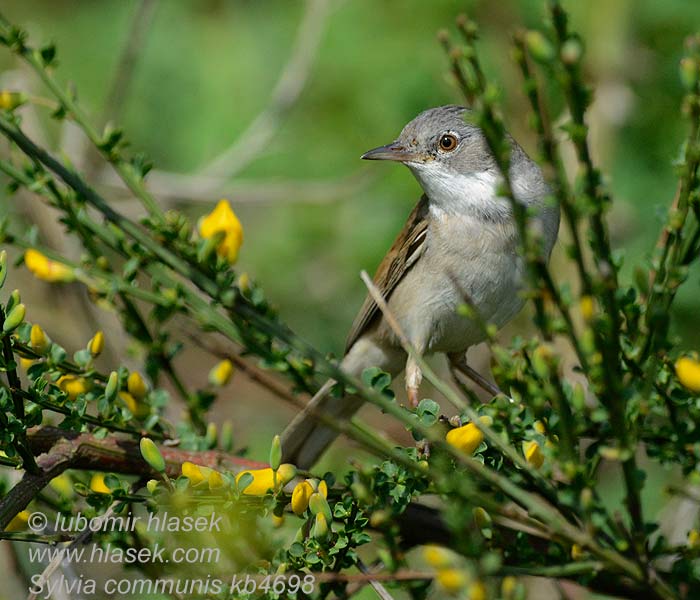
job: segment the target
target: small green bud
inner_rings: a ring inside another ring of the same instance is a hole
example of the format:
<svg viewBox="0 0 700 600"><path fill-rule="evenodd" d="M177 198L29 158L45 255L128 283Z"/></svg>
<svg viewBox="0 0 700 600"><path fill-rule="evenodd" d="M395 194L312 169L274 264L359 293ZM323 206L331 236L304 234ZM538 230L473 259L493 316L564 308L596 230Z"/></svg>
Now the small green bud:
<svg viewBox="0 0 700 600"><path fill-rule="evenodd" d="M580 41L576 38L570 38L565 41L561 48L560 54L562 62L566 65L571 66L578 64L583 54L583 47Z"/></svg>
<svg viewBox="0 0 700 600"><path fill-rule="evenodd" d="M535 60L541 63L548 63L554 58L555 54L554 48L551 43L541 32L532 30L534 31L528 31L525 35L525 42L530 53Z"/></svg>
<svg viewBox="0 0 700 600"><path fill-rule="evenodd" d="M105 387L105 397L107 401L112 402L116 398L119 386L118 375L117 371L112 371L109 376L107 383Z"/></svg>
<svg viewBox="0 0 700 600"><path fill-rule="evenodd" d="M311 534L314 539L321 541L325 540L328 536L329 532L328 521L323 513L318 513L315 517L313 526Z"/></svg>
<svg viewBox="0 0 700 600"><path fill-rule="evenodd" d="M6 333L10 332L17 328L23 321L26 313L26 308L24 304L20 303L15 305L6 317L3 326L3 332Z"/></svg>
<svg viewBox="0 0 700 600"><path fill-rule="evenodd" d="M328 522L332 522L332 513L329 504L322 494L318 492L314 492L309 499L309 507L313 515L314 514L323 514Z"/></svg>
<svg viewBox="0 0 700 600"><path fill-rule="evenodd" d="M140 440L140 448L141 454L145 461L156 471L162 473L165 471L166 464L162 455L155 443L149 438L145 437Z"/></svg>
<svg viewBox="0 0 700 600"><path fill-rule="evenodd" d="M695 90L699 78L700 66L695 58L685 57L680 62L680 80L686 90L691 91Z"/></svg>
<svg viewBox="0 0 700 600"><path fill-rule="evenodd" d="M218 434L217 425L211 421L207 426L205 437L205 443L208 448L214 448L217 443Z"/></svg>
<svg viewBox="0 0 700 600"><path fill-rule="evenodd" d="M159 481L151 478L147 483L146 486L149 493L154 494L157 489Z"/></svg>
<svg viewBox="0 0 700 600"><path fill-rule="evenodd" d="M3 249L0 253L0 288L3 286L6 280L8 270L7 267L7 252Z"/></svg>
<svg viewBox="0 0 700 600"><path fill-rule="evenodd" d="M229 452L233 449L233 427L231 421L227 420L222 424L220 439L221 447L224 451Z"/></svg>
<svg viewBox="0 0 700 600"><path fill-rule="evenodd" d="M279 435L275 435L273 439L270 451L270 457L269 459L270 465L273 470L277 470L281 464L282 456L281 440Z"/></svg>

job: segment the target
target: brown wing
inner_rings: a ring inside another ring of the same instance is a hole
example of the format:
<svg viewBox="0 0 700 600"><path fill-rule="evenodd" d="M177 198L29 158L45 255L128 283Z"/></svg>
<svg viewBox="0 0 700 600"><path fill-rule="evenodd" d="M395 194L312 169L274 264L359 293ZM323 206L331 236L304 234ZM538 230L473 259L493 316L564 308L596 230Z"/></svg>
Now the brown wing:
<svg viewBox="0 0 700 600"><path fill-rule="evenodd" d="M424 194L409 216L406 224L395 240L389 251L379 265L373 280L383 297L388 300L391 294L404 275L412 266L423 251L427 228L428 200ZM346 342L346 353L357 340L373 323L379 315L377 305L368 294L352 326Z"/></svg>

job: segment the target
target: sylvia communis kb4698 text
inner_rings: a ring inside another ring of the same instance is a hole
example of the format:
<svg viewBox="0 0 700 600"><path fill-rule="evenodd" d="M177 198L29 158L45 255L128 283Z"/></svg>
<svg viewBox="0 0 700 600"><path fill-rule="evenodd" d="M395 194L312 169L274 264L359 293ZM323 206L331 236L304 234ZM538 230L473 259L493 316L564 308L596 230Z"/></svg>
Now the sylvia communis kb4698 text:
<svg viewBox="0 0 700 600"><path fill-rule="evenodd" d="M509 199L497 196L501 175L481 130L465 121L469 111L461 106L445 106L427 110L408 123L394 142L369 151L361 157L370 160L391 160L407 165L425 192L377 270L373 281L413 347L421 354L444 353L455 363L464 362L467 349L483 340L483 322L502 327L519 312L525 302L521 294L525 269L522 257L518 254L519 238ZM369 295L351 327L341 368L358 377L364 369L375 365L395 377L405 367L406 387L410 402L415 405L422 375L416 362L409 358L373 300ZM314 418L313 413L319 411L336 418L349 419L363 403L357 396L334 397L329 392L333 382L327 382L284 431L282 444L286 460L308 469L338 434ZM540 235L543 257L548 260L559 230L559 208L553 203L540 169L510 137L511 150L509 174L515 199L528 208L529 224ZM478 314L479 324L457 313L457 309L466 299Z"/></svg>

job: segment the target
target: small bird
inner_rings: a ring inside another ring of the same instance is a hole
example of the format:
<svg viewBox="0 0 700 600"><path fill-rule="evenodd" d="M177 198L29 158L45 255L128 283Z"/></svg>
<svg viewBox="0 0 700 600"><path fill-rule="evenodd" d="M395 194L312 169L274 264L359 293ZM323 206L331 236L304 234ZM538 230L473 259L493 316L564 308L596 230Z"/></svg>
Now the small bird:
<svg viewBox="0 0 700 600"><path fill-rule="evenodd" d="M426 110L407 124L394 142L365 152L362 159L396 161L406 165L417 179L424 193L374 275L374 283L414 349L420 354L445 353L453 366L466 364L466 349L484 340L483 322L502 327L518 313L525 302L521 293L525 272L524 259L518 254L519 238L510 200L497 194L503 178L481 130L468 122L469 110L463 107L449 105ZM367 296L350 330L341 369L357 377L368 367L376 366L396 377L404 367L406 390L411 405L416 406L422 375L417 362L406 355L396 334L383 317L372 297ZM287 427L281 438L286 460L306 469L313 465L338 433L313 417L317 410L337 419L349 419L363 403L357 396L336 397L329 394L334 382L329 380ZM548 260L559 229L559 207L553 201L541 171L512 138L508 137L511 149L509 176L515 200L528 208L529 226L539 238L542 256ZM478 321L457 314L457 308L466 302L478 313Z"/></svg>

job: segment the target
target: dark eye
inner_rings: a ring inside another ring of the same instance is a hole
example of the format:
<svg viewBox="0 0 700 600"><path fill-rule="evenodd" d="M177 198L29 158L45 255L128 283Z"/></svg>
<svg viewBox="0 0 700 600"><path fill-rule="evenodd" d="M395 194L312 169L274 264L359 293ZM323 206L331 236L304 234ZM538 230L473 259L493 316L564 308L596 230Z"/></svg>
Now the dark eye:
<svg viewBox="0 0 700 600"><path fill-rule="evenodd" d="M439 143L439 148L444 151L449 152L455 149L457 145L458 141L455 135L451 134L445 134L440 137Z"/></svg>

